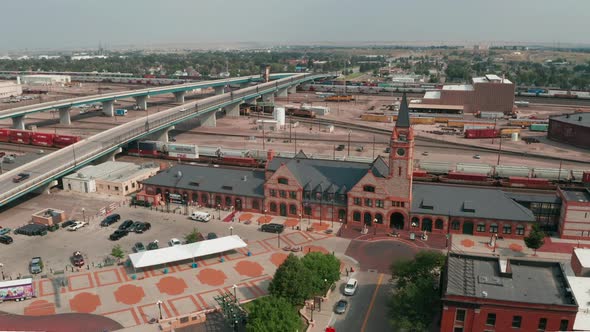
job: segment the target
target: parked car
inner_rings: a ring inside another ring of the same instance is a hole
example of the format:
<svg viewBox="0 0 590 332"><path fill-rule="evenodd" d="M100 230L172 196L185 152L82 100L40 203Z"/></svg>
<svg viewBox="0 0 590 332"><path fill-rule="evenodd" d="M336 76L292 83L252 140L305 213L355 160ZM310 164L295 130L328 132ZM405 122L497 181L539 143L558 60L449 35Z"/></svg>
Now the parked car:
<svg viewBox="0 0 590 332"><path fill-rule="evenodd" d="M18 175L13 178L13 182L16 183L18 183L27 179L30 177L30 173L19 173Z"/></svg>
<svg viewBox="0 0 590 332"><path fill-rule="evenodd" d="M110 240L114 241L118 240L123 237L127 235L129 231L123 230L118 229L114 231L109 237Z"/></svg>
<svg viewBox="0 0 590 332"><path fill-rule="evenodd" d="M72 262L74 266L78 267L82 267L84 264L85 263L84 258L81 252L79 251L75 251L72 256Z"/></svg>
<svg viewBox="0 0 590 332"><path fill-rule="evenodd" d="M211 232L207 234L207 239L209 240L218 238L217 234L213 232Z"/></svg>
<svg viewBox="0 0 590 332"><path fill-rule="evenodd" d="M1 236L0 237L0 243L6 244L7 245L12 243L13 242L13 238L7 235L3 235Z"/></svg>
<svg viewBox="0 0 590 332"><path fill-rule="evenodd" d="M260 227L261 231L265 232L278 233L282 233L284 230L284 225L280 224L272 223L268 223L270 224L265 224Z"/></svg>
<svg viewBox="0 0 590 332"><path fill-rule="evenodd" d="M147 250L152 250L159 249L159 244L158 246L159 241L157 240L155 240L151 242L147 245Z"/></svg>
<svg viewBox="0 0 590 332"><path fill-rule="evenodd" d="M142 242L136 242L134 246L134 250L137 252L141 252L146 251L146 249Z"/></svg>
<svg viewBox="0 0 590 332"><path fill-rule="evenodd" d="M424 156L428 156L429 154L429 152L426 152L426 151L421 154Z"/></svg>
<svg viewBox="0 0 590 332"><path fill-rule="evenodd" d="M120 220L120 215L118 214L113 214L108 216L101 222L100 226L105 227L109 226L114 223Z"/></svg>
<svg viewBox="0 0 590 332"><path fill-rule="evenodd" d="M345 313L348 306L348 302L345 300L339 300L336 304L335 309L335 313L339 314L343 314Z"/></svg>
<svg viewBox="0 0 590 332"><path fill-rule="evenodd" d="M41 257L35 257L31 259L31 260L29 268L31 273L33 274L37 274L42 272L43 270L43 263Z"/></svg>
<svg viewBox="0 0 590 332"><path fill-rule="evenodd" d="M336 149L338 151L343 151L345 149L345 145L343 144L341 144L337 146Z"/></svg>
<svg viewBox="0 0 590 332"><path fill-rule="evenodd" d="M135 233L143 233L151 228L151 224L148 222L141 222L141 223L135 226L133 230L134 230Z"/></svg>
<svg viewBox="0 0 590 332"><path fill-rule="evenodd" d="M172 238L169 242L169 246L174 246L181 245L181 241L176 238Z"/></svg>
<svg viewBox="0 0 590 332"><path fill-rule="evenodd" d="M76 220L68 220L66 221L61 223L61 227L64 228L68 227L76 223Z"/></svg>
<svg viewBox="0 0 590 332"><path fill-rule="evenodd" d="M350 279L349 279L344 289L344 295L352 296L353 295L356 293L358 285L358 281L356 279L352 278Z"/></svg>
<svg viewBox="0 0 590 332"><path fill-rule="evenodd" d="M75 231L85 226L86 224L85 222L81 221L75 221L75 223L71 225L66 229L69 231Z"/></svg>
<svg viewBox="0 0 590 332"><path fill-rule="evenodd" d="M127 220L123 222L118 228L120 230L128 231L132 231L132 229L131 229L134 223L132 220Z"/></svg>

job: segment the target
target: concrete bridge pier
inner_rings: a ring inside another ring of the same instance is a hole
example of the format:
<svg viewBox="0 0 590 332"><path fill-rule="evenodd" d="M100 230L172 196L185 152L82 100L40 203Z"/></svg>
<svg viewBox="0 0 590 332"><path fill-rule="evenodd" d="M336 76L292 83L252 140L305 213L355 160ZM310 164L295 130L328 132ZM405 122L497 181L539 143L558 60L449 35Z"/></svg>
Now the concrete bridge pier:
<svg viewBox="0 0 590 332"><path fill-rule="evenodd" d="M214 87L215 95L219 95L224 93L224 88L226 87L222 86L216 86Z"/></svg>
<svg viewBox="0 0 590 332"><path fill-rule="evenodd" d="M210 112L206 114L204 114L201 118L201 125L205 127L216 127L216 111L214 112Z"/></svg>
<svg viewBox="0 0 590 332"><path fill-rule="evenodd" d="M239 102L227 106L225 107L224 108L225 111L227 116L233 117L237 117L240 115L239 110L241 102Z"/></svg>
<svg viewBox="0 0 590 332"><path fill-rule="evenodd" d="M102 104L103 110L103 114L107 116L108 117L113 117L114 115L114 100L109 100L111 101L103 101Z"/></svg>
<svg viewBox="0 0 590 332"><path fill-rule="evenodd" d="M147 137L151 140L161 141L167 143L169 142L169 131L174 130L176 126L171 126L169 127L161 130L151 134Z"/></svg>
<svg viewBox="0 0 590 332"><path fill-rule="evenodd" d="M285 99L288 95L288 89L286 88L282 88L284 89L280 89L276 91L276 96L279 97L285 97Z"/></svg>
<svg viewBox="0 0 590 332"><path fill-rule="evenodd" d="M138 107L142 110L146 110L147 108L147 100L148 96L147 95L145 96L138 96L134 97L135 100Z"/></svg>
<svg viewBox="0 0 590 332"><path fill-rule="evenodd" d="M57 180L53 180L46 184L42 185L34 190L33 189L33 193L42 195L45 194L51 194L50 189L58 185L58 181Z"/></svg>
<svg viewBox="0 0 590 332"><path fill-rule="evenodd" d="M122 152L122 147L121 149L120 147L115 150L104 155L94 161L95 164L98 164L103 163L109 161L115 161L115 159L116 155Z"/></svg>
<svg viewBox="0 0 590 332"><path fill-rule="evenodd" d="M12 128L20 130L25 130L25 123L24 118L25 120L25 115L23 115L21 116L13 117L12 120L13 124Z"/></svg>
<svg viewBox="0 0 590 332"><path fill-rule="evenodd" d="M292 86L287 89L289 94L291 94L296 93L296 89L297 87L298 86L294 85Z"/></svg>
<svg viewBox="0 0 590 332"><path fill-rule="evenodd" d="M60 108L59 111L60 120L60 124L65 125L71 125L71 123L70 108L68 107L64 108Z"/></svg>
<svg viewBox="0 0 590 332"><path fill-rule="evenodd" d="M183 103L185 102L185 98L186 92L184 91L177 91L179 92L174 92L175 100L176 103Z"/></svg>

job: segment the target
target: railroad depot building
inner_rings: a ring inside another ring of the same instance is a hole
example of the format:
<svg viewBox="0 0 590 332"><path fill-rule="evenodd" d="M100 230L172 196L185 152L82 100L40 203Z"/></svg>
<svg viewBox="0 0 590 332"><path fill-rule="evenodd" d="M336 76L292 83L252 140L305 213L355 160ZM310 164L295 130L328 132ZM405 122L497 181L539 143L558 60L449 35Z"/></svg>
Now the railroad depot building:
<svg viewBox="0 0 590 332"><path fill-rule="evenodd" d="M386 229L398 229L439 233L454 233L521 238L529 233L532 223L537 222L537 215L499 189L412 183L414 146L413 130L410 125L407 101L403 98L399 117L391 135L389 161L379 156L371 164L347 161L310 159L302 151L293 158L276 157L269 160L264 171L187 165L177 165L142 182L147 195L161 195L165 198L171 193L181 195L186 202L213 207L227 208L295 218L311 218L329 222L341 222L353 226L368 226Z"/></svg>
<svg viewBox="0 0 590 332"><path fill-rule="evenodd" d="M442 308L441 331L465 332L486 331L572 331L577 323L578 309L578 295L573 293L565 268L558 262L539 261L520 258L506 258L470 255L459 253L449 253L442 281ZM587 288L583 291L587 293Z"/></svg>
<svg viewBox="0 0 590 332"><path fill-rule="evenodd" d="M590 149L590 113L575 113L573 114L567 114L549 118L548 138L555 141L568 144L587 149Z"/></svg>

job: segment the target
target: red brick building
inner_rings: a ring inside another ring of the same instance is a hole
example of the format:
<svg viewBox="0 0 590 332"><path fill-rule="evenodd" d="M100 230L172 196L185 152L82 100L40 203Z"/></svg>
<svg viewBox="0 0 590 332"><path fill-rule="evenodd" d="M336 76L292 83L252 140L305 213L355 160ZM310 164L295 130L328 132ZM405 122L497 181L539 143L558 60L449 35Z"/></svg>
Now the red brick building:
<svg viewBox="0 0 590 332"><path fill-rule="evenodd" d="M561 210L558 227L559 237L569 239L581 239L585 240L590 239L590 193L589 189L566 189L558 188L557 192L562 201Z"/></svg>
<svg viewBox="0 0 590 332"><path fill-rule="evenodd" d="M590 113L576 113L574 114L568 114L552 117L549 119L548 138L555 141L573 145L590 150Z"/></svg>
<svg viewBox="0 0 590 332"><path fill-rule="evenodd" d="M573 329L578 309L578 305L569 285L566 275L560 263L511 258L507 259L487 256L477 256L454 253L450 253L443 277L443 286L441 332L524 331L568 331Z"/></svg>

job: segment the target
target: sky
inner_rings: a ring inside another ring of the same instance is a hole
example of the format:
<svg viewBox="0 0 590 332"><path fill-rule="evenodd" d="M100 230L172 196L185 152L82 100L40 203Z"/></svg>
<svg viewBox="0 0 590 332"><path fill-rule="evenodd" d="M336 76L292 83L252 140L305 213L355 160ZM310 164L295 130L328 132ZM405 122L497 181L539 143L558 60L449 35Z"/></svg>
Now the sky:
<svg viewBox="0 0 590 332"><path fill-rule="evenodd" d="M163 44L187 43L191 44L253 42L291 44L313 43L384 42L424 42L436 45L447 42L483 43L506 42L580 43L590 45L590 1L580 0L541 1L537 0L269 0L28 0L21 1L0 0L0 50L96 48L100 42L114 48L120 46L154 47Z"/></svg>

